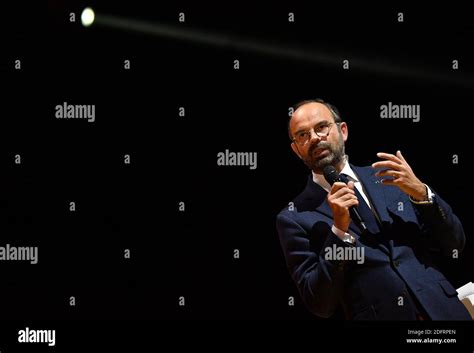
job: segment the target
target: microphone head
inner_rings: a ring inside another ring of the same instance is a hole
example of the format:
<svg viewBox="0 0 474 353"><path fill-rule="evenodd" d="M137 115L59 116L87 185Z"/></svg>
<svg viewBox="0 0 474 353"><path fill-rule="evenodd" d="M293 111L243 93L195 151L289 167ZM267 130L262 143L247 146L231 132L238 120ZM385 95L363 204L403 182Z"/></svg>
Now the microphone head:
<svg viewBox="0 0 474 353"><path fill-rule="evenodd" d="M331 165L327 165L323 170L323 174L325 178L330 185L333 185L334 182L339 181L340 181L339 175L335 167Z"/></svg>

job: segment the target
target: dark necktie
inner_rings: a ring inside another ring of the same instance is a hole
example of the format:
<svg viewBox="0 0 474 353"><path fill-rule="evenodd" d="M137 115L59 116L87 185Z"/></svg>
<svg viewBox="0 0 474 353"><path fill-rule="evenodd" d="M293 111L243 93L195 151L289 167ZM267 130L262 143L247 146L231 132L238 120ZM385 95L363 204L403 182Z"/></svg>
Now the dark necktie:
<svg viewBox="0 0 474 353"><path fill-rule="evenodd" d="M379 233L380 230L376 219L374 214L367 204L365 200L356 187L354 185L354 190L357 198L359 202L358 210L367 227L367 229L370 233L375 234ZM340 180L347 184L349 181L348 175L340 173Z"/></svg>

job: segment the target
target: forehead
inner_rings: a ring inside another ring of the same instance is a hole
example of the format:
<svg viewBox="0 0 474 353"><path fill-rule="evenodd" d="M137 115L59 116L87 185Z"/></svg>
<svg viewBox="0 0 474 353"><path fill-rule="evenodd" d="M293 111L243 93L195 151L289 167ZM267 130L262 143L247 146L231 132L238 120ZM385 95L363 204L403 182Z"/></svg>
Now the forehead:
<svg viewBox="0 0 474 353"><path fill-rule="evenodd" d="M290 123L290 127L291 131L295 131L302 127L308 127L313 126L317 124L322 121L328 121L333 122L333 117L331 111L324 105L320 103L308 103L298 108L294 113L291 119Z"/></svg>

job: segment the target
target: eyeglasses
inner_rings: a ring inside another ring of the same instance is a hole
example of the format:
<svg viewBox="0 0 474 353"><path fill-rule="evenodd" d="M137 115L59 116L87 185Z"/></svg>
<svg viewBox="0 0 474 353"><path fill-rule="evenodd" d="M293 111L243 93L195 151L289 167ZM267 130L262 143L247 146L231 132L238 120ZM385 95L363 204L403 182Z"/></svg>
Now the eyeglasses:
<svg viewBox="0 0 474 353"><path fill-rule="evenodd" d="M312 136L312 131L314 131L317 136L320 137L327 137L329 134L331 129L333 124L335 123L328 122L319 125L310 130L297 132L292 140L294 142L301 146L305 145L311 138ZM341 123L337 123L335 124L339 124Z"/></svg>

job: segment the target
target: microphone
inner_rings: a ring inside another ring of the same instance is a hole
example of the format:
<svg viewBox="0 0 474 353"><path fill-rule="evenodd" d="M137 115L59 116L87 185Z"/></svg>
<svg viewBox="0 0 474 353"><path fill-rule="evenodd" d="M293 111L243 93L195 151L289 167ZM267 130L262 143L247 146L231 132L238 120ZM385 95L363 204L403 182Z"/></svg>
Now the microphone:
<svg viewBox="0 0 474 353"><path fill-rule="evenodd" d="M337 171L334 166L329 165L323 169L323 173L325 178L331 186L336 182L341 182L346 183L346 180L343 180ZM356 206L350 206L349 209L350 216L353 221L357 224L362 231L368 230Z"/></svg>

